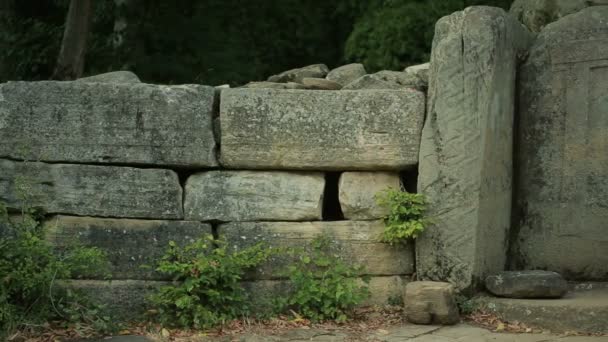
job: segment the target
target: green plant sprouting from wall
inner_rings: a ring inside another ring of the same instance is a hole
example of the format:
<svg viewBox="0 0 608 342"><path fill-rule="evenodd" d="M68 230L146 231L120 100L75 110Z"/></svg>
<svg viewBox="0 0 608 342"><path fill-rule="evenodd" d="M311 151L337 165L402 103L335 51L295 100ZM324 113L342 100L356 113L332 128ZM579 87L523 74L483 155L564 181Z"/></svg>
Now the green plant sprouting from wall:
<svg viewBox="0 0 608 342"><path fill-rule="evenodd" d="M377 204L388 209L388 214L383 217L385 228L380 238L381 241L389 244L404 243L411 239L417 238L425 229L429 223L429 219L426 216L427 206L427 202L424 195L390 188L376 194Z"/></svg>

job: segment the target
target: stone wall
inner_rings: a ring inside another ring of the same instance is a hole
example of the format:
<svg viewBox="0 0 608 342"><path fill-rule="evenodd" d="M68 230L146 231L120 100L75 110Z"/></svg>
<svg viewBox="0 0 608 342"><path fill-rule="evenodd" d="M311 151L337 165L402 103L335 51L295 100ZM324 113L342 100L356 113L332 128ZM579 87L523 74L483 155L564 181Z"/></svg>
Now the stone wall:
<svg viewBox="0 0 608 342"><path fill-rule="evenodd" d="M369 303L382 304L401 295L402 283L412 277L415 265L413 245L393 246L377 242L384 225L380 220L385 211L375 205L374 194L390 186L399 187L408 170L415 176L420 136L425 112L425 93L411 88L360 90L260 89L253 87L229 89L195 85L174 86L113 82L110 76L96 79L70 82L11 82L0 85L0 200L16 211L22 203L21 188L25 183L30 203L46 212L44 226L47 238L59 249L76 239L87 246L96 246L106 251L112 264L113 280L91 279L70 281L71 286L84 289L112 306L115 312L128 316L144 309L145 294L169 280L144 265L153 265L171 240L183 245L205 234L225 237L232 249L240 249L262 240L273 246L306 246L317 234L326 233L333 237L333 247L344 259L365 265L371 278L372 296ZM284 257L275 257L272 261L247 275L247 288L256 293L256 298L270 297L286 285L279 271L291 261Z"/></svg>

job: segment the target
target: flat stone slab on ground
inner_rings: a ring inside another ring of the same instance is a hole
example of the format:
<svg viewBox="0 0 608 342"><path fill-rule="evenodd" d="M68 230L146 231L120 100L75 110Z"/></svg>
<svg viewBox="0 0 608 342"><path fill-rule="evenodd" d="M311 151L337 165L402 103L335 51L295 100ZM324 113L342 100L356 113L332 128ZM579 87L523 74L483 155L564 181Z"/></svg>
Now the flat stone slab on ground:
<svg viewBox="0 0 608 342"><path fill-rule="evenodd" d="M57 215L46 220L43 226L46 235L46 239L59 249L77 242L81 245L91 247L96 247L107 253L108 259L111 264L111 279L168 280L164 276L155 272L156 264L168 248L170 240L182 247L206 235L212 234L211 225L193 221L146 220L124 219L111 219ZM150 267L143 268L144 264Z"/></svg>
<svg viewBox="0 0 608 342"><path fill-rule="evenodd" d="M195 85L166 86L136 83L125 84L113 83L63 82L44 81L40 82L9 82L0 85L0 156L14 159L59 162L178 166L187 167L217 167L212 123L212 112L214 97L214 87Z"/></svg>
<svg viewBox="0 0 608 342"><path fill-rule="evenodd" d="M588 333L599 333L608 334L608 286L598 286L594 289L586 289L571 291L562 298L558 299L519 299L488 297L477 297L474 302L485 311L496 315L507 321L518 321L533 327L537 327L559 333L573 331Z"/></svg>
<svg viewBox="0 0 608 342"><path fill-rule="evenodd" d="M325 181L323 173L313 173L249 171L211 171L192 175L188 178L185 188L185 215L187 220L208 221L212 220L227 221L308 221L320 220L322 215L322 204Z"/></svg>
<svg viewBox="0 0 608 342"><path fill-rule="evenodd" d="M316 237L322 234L327 234L332 240L331 251L336 251L345 261L364 265L369 275L404 275L414 273L413 246L409 245L391 246L387 244L378 242L378 238L385 227L381 221L335 221L333 222L246 222L221 224L218 228L219 235L226 238L229 246L238 250L262 242L275 247L300 247L306 250L310 247L309 243ZM256 279L275 279L280 276L280 272L292 261L287 257L282 255L274 258L250 276Z"/></svg>
<svg viewBox="0 0 608 342"><path fill-rule="evenodd" d="M350 170L399 170L417 164L419 144L425 109L425 94L418 91L369 90L365 91L320 91L253 89L227 89L222 92L220 109L222 145L221 152L221 164L228 168L267 169Z"/></svg>
<svg viewBox="0 0 608 342"><path fill-rule="evenodd" d="M83 216L163 219L181 219L183 215L182 202L182 191L177 174L173 171L161 169L143 169L128 167L69 164L49 164L37 162L18 162L0 159L0 202L4 202L10 209L21 209L20 193L24 190L29 198L29 206L42 208L46 213L52 214L56 213Z"/></svg>
<svg viewBox="0 0 608 342"><path fill-rule="evenodd" d="M559 273L548 271L529 270L531 271L507 271L488 276L485 281L486 289L493 294L497 296L511 298L558 298L563 296L568 290L569 285Z"/></svg>

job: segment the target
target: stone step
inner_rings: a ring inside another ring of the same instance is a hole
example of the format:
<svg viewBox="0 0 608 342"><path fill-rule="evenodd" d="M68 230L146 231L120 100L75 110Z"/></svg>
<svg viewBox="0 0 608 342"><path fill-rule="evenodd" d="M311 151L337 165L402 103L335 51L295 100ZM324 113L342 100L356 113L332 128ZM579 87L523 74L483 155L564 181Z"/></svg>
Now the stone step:
<svg viewBox="0 0 608 342"><path fill-rule="evenodd" d="M608 283L586 283L572 285L573 290L560 299L522 299L500 298L485 296L477 298L476 302L485 311L494 313L506 321L518 321L530 326L550 330L554 332L565 332L572 331L588 333L608 333Z"/></svg>

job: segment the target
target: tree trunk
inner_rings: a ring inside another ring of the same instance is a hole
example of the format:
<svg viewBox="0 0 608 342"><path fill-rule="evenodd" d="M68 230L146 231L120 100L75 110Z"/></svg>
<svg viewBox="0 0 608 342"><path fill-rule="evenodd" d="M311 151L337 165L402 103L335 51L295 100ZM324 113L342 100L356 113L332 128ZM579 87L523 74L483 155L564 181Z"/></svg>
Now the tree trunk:
<svg viewBox="0 0 608 342"><path fill-rule="evenodd" d="M66 20L64 33L61 47L56 66L52 78L58 80L73 80L82 76L84 69L84 64L86 51L87 37L88 35L92 9L91 0L71 0Z"/></svg>

